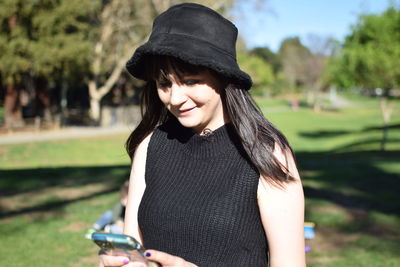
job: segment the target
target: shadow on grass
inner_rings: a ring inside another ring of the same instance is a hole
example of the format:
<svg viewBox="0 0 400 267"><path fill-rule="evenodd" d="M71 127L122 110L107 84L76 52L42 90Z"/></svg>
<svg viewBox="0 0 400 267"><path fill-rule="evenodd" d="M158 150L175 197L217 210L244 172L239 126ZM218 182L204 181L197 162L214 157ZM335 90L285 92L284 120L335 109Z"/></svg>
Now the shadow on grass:
<svg viewBox="0 0 400 267"><path fill-rule="evenodd" d="M302 178L305 182L310 181L319 186L304 186L306 197L320 199L329 201L350 209L357 209L367 211L376 211L388 214L400 215L400 195L398 191L400 187L400 173L399 169L395 167L400 161L400 151L388 151L368 150L368 148L374 147L379 148L381 139L372 137L367 137L363 136L355 141L336 148L332 151L320 152L302 152L296 153L300 168L303 172ZM377 131L382 131L383 126L366 127L361 130L357 131L332 130L322 131L303 132L298 135L309 138L325 138L327 139L348 134L354 134ZM400 139L391 137L387 141L387 145L400 143ZM388 126L392 131L400 129L400 124L393 124Z"/></svg>
<svg viewBox="0 0 400 267"><path fill-rule="evenodd" d="M368 211L374 210L383 213L396 215L400 214L400 195L398 191L400 187L400 173L384 168L378 165L385 162L394 165L400 161L400 151L394 151L381 153L377 151L348 151L352 150L359 150L359 146L364 142L356 142L329 152L300 152L296 153L303 180L305 181L305 194L307 198L325 200L347 208ZM75 188L79 190L94 184L104 184L103 189L84 195L80 194L73 198L67 198L50 199L45 202L40 202L27 207L16 209L10 209L0 203L0 218L19 215L37 211L53 210L73 202L79 201L117 190L121 183L129 177L129 166L121 165L119 166L94 166L26 169L6 170L0 170L0 194L2 198L13 197L23 194L28 194L40 190L50 189L54 187L62 187ZM319 186L313 186L307 181L315 182ZM335 135L341 131L333 131ZM371 142L379 142L379 140L372 140ZM325 135L328 139L331 134Z"/></svg>
<svg viewBox="0 0 400 267"><path fill-rule="evenodd" d="M400 178L399 173L393 173L376 165L383 162L398 162L400 158L400 151L395 151L382 153L375 151L353 152L334 152L298 152L297 157L300 169L302 173L302 178L305 182L304 190L307 198L327 200L347 208L354 208L368 211L373 210L389 214L400 214L400 195L398 191L400 187ZM44 203L16 210L8 211L0 206L0 218L61 207L73 202L86 199L117 190L121 183L129 177L129 166L94 167L72 167L4 170L0 170L0 194L4 197L11 197L20 194L30 193L52 187L64 187L80 189L95 184L105 184L101 190L88 195L79 195L75 198L49 200ZM315 181L320 185L317 187L307 186L307 181Z"/></svg>
<svg viewBox="0 0 400 267"><path fill-rule="evenodd" d="M349 260L348 256L342 255L340 251L345 251L349 249L382 255L393 261L398 257L398 249L400 245L400 231L397 225L400 220L400 171L397 165L400 161L400 151L383 152L377 151L358 151L354 152L326 152L322 153L308 152L300 152L296 154L304 185L305 196L308 201L306 208L306 215L317 224L316 233L319 237L317 241L313 240L309 245L316 247L315 251L329 255L340 255L345 260ZM334 248L326 250L328 244Z"/></svg>
<svg viewBox="0 0 400 267"><path fill-rule="evenodd" d="M46 212L58 210L63 207L69 204L71 204L75 202L89 199L109 193L114 192L118 190L120 186L116 186L110 188L106 190L104 190L87 195L66 200L54 200L50 202L33 206L34 207L29 207L16 210L1 212L0 215L0 219L3 218L10 217L37 212ZM0 211L5 208L0 207Z"/></svg>
<svg viewBox="0 0 400 267"><path fill-rule="evenodd" d="M301 132L299 135L303 137L310 138L326 138L339 136L348 134L352 133L351 131L339 130L319 130L321 131L305 132Z"/></svg>
<svg viewBox="0 0 400 267"><path fill-rule="evenodd" d="M129 166L124 165L122 166L84 166L44 168L24 169L14 169L0 170L0 195L7 196L34 191L38 189L44 189L48 187L63 185L66 186L82 186L95 183L115 181L118 183L128 178L129 174Z"/></svg>
<svg viewBox="0 0 400 267"><path fill-rule="evenodd" d="M25 196L19 202L24 201L23 207L15 209L11 207L14 203L8 205L0 204L0 218L3 218L43 211L55 211L71 203L96 197L111 192L117 191L122 183L129 178L130 167L125 166L91 167L72 167L50 168L25 169L9 170L0 170L0 194L4 200L8 198L16 199L20 196ZM40 198L40 192L46 192L47 194L56 193L61 188L66 188L70 189L64 193L65 197L52 197L35 201L35 197ZM92 186L97 188L91 190L87 190Z"/></svg>
<svg viewBox="0 0 400 267"><path fill-rule="evenodd" d="M338 130L325 130L306 132L300 132L299 135L303 137L310 138L327 138L341 136L349 134L359 133L372 132L382 132L385 128L390 131L399 130L400 130L400 124L392 124L385 127L381 125L377 126L366 127L358 131Z"/></svg>
<svg viewBox="0 0 400 267"><path fill-rule="evenodd" d="M367 211L373 210L384 213L398 215L400 214L400 195L398 191L400 187L400 174L378 166L381 163L390 163L394 165L400 160L400 151L394 151L382 153L377 151L366 151L364 152L345 152L337 153L333 152L315 153L301 152L297 153L297 158L304 182L311 181L315 182L319 185L314 187L308 186L304 187L306 198L312 198L326 200L351 209L359 209Z"/></svg>
<svg viewBox="0 0 400 267"><path fill-rule="evenodd" d="M393 125L389 125L385 127L383 126L379 126L367 127L362 130L364 131L381 131L385 128L390 130L391 129L400 129L400 124L391 124Z"/></svg>

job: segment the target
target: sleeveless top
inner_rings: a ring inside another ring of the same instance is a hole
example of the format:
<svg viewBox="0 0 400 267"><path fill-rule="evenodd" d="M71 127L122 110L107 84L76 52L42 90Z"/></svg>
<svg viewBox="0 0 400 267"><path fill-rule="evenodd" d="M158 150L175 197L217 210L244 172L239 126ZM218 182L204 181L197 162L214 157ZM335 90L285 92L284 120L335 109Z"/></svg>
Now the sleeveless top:
<svg viewBox="0 0 400 267"><path fill-rule="evenodd" d="M177 120L172 119L154 130L148 146L145 175L146 187L138 212L138 219L143 239L144 247L163 251L180 257L199 266L267 266L268 260L268 250L266 238L261 221L257 201L257 192L259 177L259 173L249 161L233 128L229 123L212 132L209 136L201 136L194 133L191 129L183 127Z"/></svg>

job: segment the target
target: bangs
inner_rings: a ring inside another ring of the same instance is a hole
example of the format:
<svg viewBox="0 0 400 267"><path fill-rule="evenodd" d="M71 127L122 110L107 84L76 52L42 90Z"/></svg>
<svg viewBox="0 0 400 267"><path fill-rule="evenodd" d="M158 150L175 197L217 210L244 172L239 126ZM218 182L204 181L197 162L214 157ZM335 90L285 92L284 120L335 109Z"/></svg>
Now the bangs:
<svg viewBox="0 0 400 267"><path fill-rule="evenodd" d="M182 80L184 76L191 75L195 75L207 69L206 67L192 65L181 60L173 57L160 55L148 55L145 60L146 64L145 74L148 81L153 80L153 81L160 80L168 80L168 75L170 74L175 76Z"/></svg>

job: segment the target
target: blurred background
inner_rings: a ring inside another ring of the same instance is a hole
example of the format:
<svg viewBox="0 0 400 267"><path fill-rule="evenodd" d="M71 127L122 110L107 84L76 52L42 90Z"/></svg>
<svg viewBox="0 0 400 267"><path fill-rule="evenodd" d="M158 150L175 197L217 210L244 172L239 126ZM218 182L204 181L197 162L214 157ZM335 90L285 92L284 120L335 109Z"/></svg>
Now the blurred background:
<svg viewBox="0 0 400 267"><path fill-rule="evenodd" d="M137 106L142 83L130 77L123 67L136 48L147 40L154 17L172 5L185 1L163 0L1 0L0 5L0 225L0 266L95 266L97 262L97 248L84 234L102 213L118 202L120 186L129 178L129 159L125 151L124 142L140 118L140 110ZM306 199L306 221L314 223L315 235L306 240L308 266L400 266L400 49L400 2L396 0L344 0L332 1L310 0L205 0L196 2L207 5L230 18L239 27L238 60L241 68L252 76L254 84L251 92L266 117L282 130L293 146L303 181Z"/></svg>

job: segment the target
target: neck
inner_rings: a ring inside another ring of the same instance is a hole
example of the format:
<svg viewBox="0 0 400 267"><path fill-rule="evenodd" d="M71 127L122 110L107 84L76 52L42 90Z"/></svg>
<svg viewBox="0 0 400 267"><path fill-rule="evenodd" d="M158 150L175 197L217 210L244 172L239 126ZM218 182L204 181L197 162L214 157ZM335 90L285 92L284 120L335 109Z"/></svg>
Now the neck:
<svg viewBox="0 0 400 267"><path fill-rule="evenodd" d="M208 136L212 134L213 132L214 131L209 128L204 128L200 134L200 135L204 136Z"/></svg>
<svg viewBox="0 0 400 267"><path fill-rule="evenodd" d="M217 129L230 122L230 121L228 117L224 112L223 115L222 119L218 120L218 122L210 123L205 127L203 127L199 129L193 129L197 134L207 136L211 134Z"/></svg>

